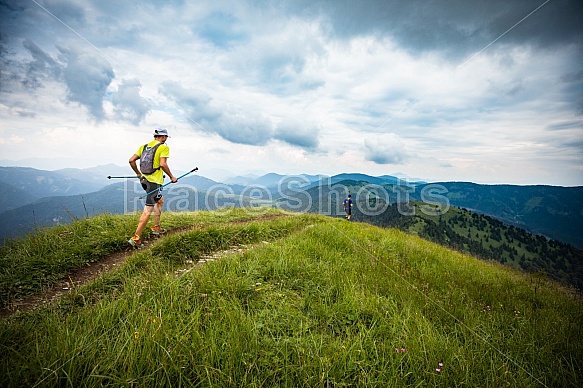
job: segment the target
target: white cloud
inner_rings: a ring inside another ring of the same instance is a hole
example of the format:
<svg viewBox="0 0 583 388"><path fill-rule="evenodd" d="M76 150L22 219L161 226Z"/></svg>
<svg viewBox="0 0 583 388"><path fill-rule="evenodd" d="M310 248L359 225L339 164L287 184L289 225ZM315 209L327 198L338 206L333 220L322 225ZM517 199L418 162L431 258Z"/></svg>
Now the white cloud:
<svg viewBox="0 0 583 388"><path fill-rule="evenodd" d="M25 140L23 137L16 135L12 135L0 139L0 144L5 145L12 145L21 143Z"/></svg>
<svg viewBox="0 0 583 388"><path fill-rule="evenodd" d="M370 137L364 139L365 157L366 160L379 164L392 164L401 165L406 163L409 157L409 154L402 140L395 133L391 133L387 134L383 134Z"/></svg>

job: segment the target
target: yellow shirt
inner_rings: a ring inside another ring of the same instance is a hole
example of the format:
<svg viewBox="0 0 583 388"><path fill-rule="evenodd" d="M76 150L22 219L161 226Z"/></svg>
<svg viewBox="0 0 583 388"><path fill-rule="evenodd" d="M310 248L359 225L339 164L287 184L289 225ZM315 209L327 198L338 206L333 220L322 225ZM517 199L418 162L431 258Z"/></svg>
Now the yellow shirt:
<svg viewBox="0 0 583 388"><path fill-rule="evenodd" d="M158 147L154 156L153 167L155 169L160 167L160 158L164 157L168 158L170 153L169 147L165 144L163 144ZM160 168L155 171L151 174L143 174L148 181L162 185L164 181L164 171ZM136 155L141 156L144 147L145 146L141 145L136 152ZM158 140L154 140L148 143L148 147L153 147L158 143Z"/></svg>

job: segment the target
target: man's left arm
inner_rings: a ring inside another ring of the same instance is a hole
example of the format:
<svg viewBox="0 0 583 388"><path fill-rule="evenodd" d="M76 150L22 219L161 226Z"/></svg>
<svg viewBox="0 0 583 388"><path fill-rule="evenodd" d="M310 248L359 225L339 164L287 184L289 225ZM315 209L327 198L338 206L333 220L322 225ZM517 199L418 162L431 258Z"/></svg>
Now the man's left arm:
<svg viewBox="0 0 583 388"><path fill-rule="evenodd" d="M177 178L172 174L169 167L167 163L167 158L165 157L161 157L160 160L160 166L161 168L167 175L171 180L174 184L175 183L177 182Z"/></svg>

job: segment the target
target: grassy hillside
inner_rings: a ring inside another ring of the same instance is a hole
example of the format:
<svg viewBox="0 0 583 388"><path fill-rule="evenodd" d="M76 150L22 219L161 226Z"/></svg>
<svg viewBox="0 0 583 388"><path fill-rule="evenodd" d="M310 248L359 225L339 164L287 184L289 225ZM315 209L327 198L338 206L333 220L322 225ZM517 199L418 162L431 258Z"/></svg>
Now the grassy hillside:
<svg viewBox="0 0 583 388"><path fill-rule="evenodd" d="M276 202L277 206L284 209L310 212L335 216L343 216L342 202L348 193L352 193L354 202L352 220L365 222L384 227L394 227L407 232L415 234L450 248L469 253L480 258L495 260L505 264L531 272L543 271L553 279L577 288L583 291L583 250L562 241L535 234L511 224L501 222L499 219L477 212L451 206L440 212L436 211L440 206L413 200L419 196L421 190L411 191L407 202L402 191L387 186L369 185L365 182L343 181L338 184L312 188L304 192L290 192ZM528 190L537 190L552 198L551 192L558 195L554 200L565 199L565 206L573 205L573 210L563 212L564 216L573 217L579 207L580 200L567 199L576 195L578 188L557 188L541 186L535 186L522 193L521 202L529 195ZM476 202L466 198L463 203L487 203L494 208L501 199L500 195L492 195L489 200L480 185L472 185L471 196ZM570 233L577 234L579 221L568 221L564 217L546 214L547 225L563 224L563 230L567 226L571 229ZM507 190L509 195L516 186L492 186L492 190ZM455 198L461 189L446 194ZM509 197L511 201L517 200Z"/></svg>
<svg viewBox="0 0 583 388"><path fill-rule="evenodd" d="M494 218L454 207L450 207L447 212L440 213L435 206L412 201L410 208L414 215L404 215L398 212L397 205L390 206L380 215L368 216L356 211L355 218L362 221L385 227L395 227L450 248L471 254L482 259L495 260L501 263L530 272L543 272L553 279L583 291L583 251L556 240L550 240L540 235L534 235L520 228L505 224Z"/></svg>
<svg viewBox="0 0 583 388"><path fill-rule="evenodd" d="M583 382L583 306L580 299L565 288L541 278L455 252L403 232L311 214L286 214L271 210L232 209L228 211L167 214L166 227L183 228L132 254L123 265L74 290L57 302L0 321L0 373L6 386L106 385L117 386L320 386L581 386ZM4 301L38 290L38 281L47 285L70 270L121 249L136 220L136 216L100 216L95 219L78 221L64 229L46 230L2 248L1 261L1 293Z"/></svg>

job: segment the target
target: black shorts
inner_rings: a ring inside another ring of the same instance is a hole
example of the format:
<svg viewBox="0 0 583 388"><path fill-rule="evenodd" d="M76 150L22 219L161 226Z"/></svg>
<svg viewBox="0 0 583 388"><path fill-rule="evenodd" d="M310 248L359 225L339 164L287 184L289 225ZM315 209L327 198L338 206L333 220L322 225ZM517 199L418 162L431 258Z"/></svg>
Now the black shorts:
<svg viewBox="0 0 583 388"><path fill-rule="evenodd" d="M155 183L149 181L143 177L139 179L142 187L147 193L153 192L147 196L145 206L154 206L162 197L162 192L161 187L162 185ZM154 191L159 188L161 190Z"/></svg>

